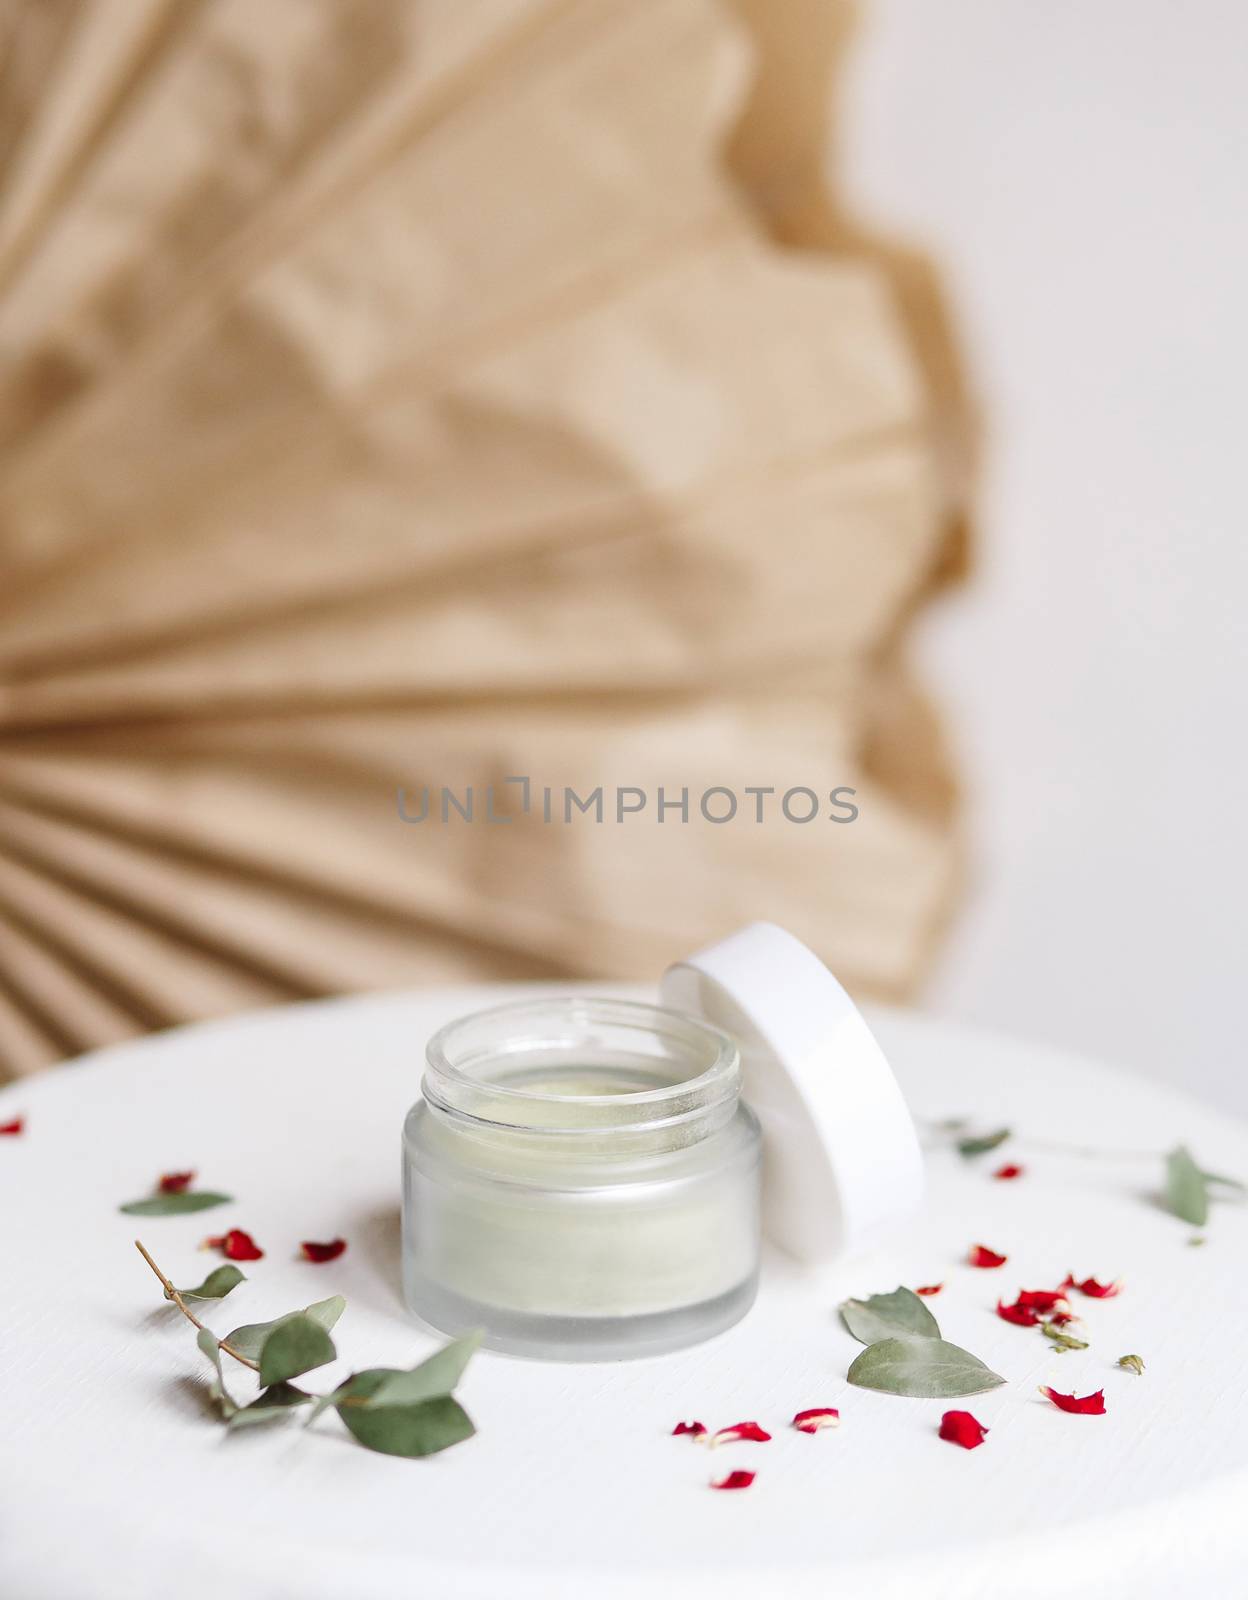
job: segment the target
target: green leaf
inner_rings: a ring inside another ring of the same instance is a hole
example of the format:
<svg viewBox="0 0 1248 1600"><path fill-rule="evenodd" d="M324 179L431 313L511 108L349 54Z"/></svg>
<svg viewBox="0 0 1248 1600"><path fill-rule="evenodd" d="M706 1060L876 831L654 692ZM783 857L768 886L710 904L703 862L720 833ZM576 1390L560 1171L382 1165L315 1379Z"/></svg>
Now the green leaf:
<svg viewBox="0 0 1248 1600"><path fill-rule="evenodd" d="M120 1206L120 1211L125 1214L148 1217L190 1214L232 1202L232 1196L222 1193L207 1191L185 1191L178 1193L158 1194Z"/></svg>
<svg viewBox="0 0 1248 1600"><path fill-rule="evenodd" d="M448 1397L461 1378L469 1361L480 1345L482 1334L477 1330L448 1344L412 1369L370 1368L351 1376L331 1394L319 1398L309 1420L314 1420L328 1405L338 1407L345 1420L364 1406L373 1411L388 1408L411 1410L429 1401ZM404 1450L393 1453L413 1454L430 1452Z"/></svg>
<svg viewBox="0 0 1248 1600"><path fill-rule="evenodd" d="M1081 1350L1089 1348L1089 1343L1066 1333L1051 1322L1041 1322L1042 1333L1048 1338L1062 1351L1073 1350Z"/></svg>
<svg viewBox="0 0 1248 1600"><path fill-rule="evenodd" d="M227 1264L214 1269L197 1288L178 1289L179 1294L185 1299L222 1299L227 1295L241 1282L246 1281L245 1276L235 1265Z"/></svg>
<svg viewBox="0 0 1248 1600"><path fill-rule="evenodd" d="M361 1380L385 1377L384 1372L358 1374L348 1382L355 1386L355 1394L335 1401L341 1420L359 1443L376 1452L411 1458L433 1454L472 1436L476 1429L458 1401L447 1394L409 1404L371 1404L360 1386Z"/></svg>
<svg viewBox="0 0 1248 1600"><path fill-rule="evenodd" d="M332 1330L345 1308L346 1302L342 1296L334 1296L267 1322L240 1326L226 1336L226 1342L241 1355L253 1360L258 1360L265 1341L275 1329L297 1317L309 1317L327 1331Z"/></svg>
<svg viewBox="0 0 1248 1600"><path fill-rule="evenodd" d="M956 1142L957 1151L965 1158L971 1158L989 1152L998 1147L1010 1137L1012 1130L1008 1127L1003 1127L985 1135L964 1137Z"/></svg>
<svg viewBox="0 0 1248 1600"><path fill-rule="evenodd" d="M979 1359L957 1346L937 1338L890 1338L871 1345L860 1353L849 1369L848 1380L853 1385L882 1392L920 1398L947 1398L979 1393L1003 1385L1006 1380L993 1372Z"/></svg>
<svg viewBox="0 0 1248 1600"><path fill-rule="evenodd" d="M480 1344L481 1333L476 1332L448 1345L414 1369L368 1369L349 1378L332 1393L319 1398L309 1421L315 1420L323 1410L340 1402L367 1399L371 1405L408 1405L450 1394L462 1375L468 1361Z"/></svg>
<svg viewBox="0 0 1248 1600"><path fill-rule="evenodd" d="M1118 1357L1117 1366L1141 1376L1145 1369L1143 1359L1137 1354L1129 1354Z"/></svg>
<svg viewBox="0 0 1248 1600"><path fill-rule="evenodd" d="M1230 1188L1238 1192L1248 1192L1248 1185L1239 1179L1207 1171L1202 1171L1201 1175L1206 1183Z"/></svg>
<svg viewBox="0 0 1248 1600"><path fill-rule="evenodd" d="M325 1327L310 1315L298 1314L280 1321L263 1342L259 1357L259 1377L261 1385L266 1388L302 1374L335 1359L336 1351L333 1341Z"/></svg>
<svg viewBox="0 0 1248 1600"><path fill-rule="evenodd" d="M372 1405L410 1404L451 1394L458 1383L470 1359L479 1347L482 1335L479 1330L450 1343L411 1370L394 1370L389 1372L371 1396Z"/></svg>
<svg viewBox="0 0 1248 1600"><path fill-rule="evenodd" d="M223 1416L228 1421L238 1409L225 1387L218 1341L209 1328L199 1329L197 1336L197 1346L210 1361L215 1368L216 1378L210 1382L209 1391L212 1400L219 1405Z"/></svg>
<svg viewBox="0 0 1248 1600"><path fill-rule="evenodd" d="M241 1428L273 1420L288 1413L292 1408L310 1403L313 1397L309 1394L286 1382L280 1382L266 1389L252 1402L246 1406L238 1409L230 1416L228 1424L231 1429Z"/></svg>
<svg viewBox="0 0 1248 1600"><path fill-rule="evenodd" d="M1208 1196L1205 1176L1198 1167L1186 1147L1179 1145L1166 1157L1166 1195L1168 1206L1173 1213L1194 1226L1201 1226L1206 1222L1208 1214Z"/></svg>
<svg viewBox="0 0 1248 1600"><path fill-rule="evenodd" d="M865 1345L900 1336L911 1336L940 1339L940 1330L937 1321L922 1299L907 1288L900 1287L891 1293L873 1295L866 1300L848 1299L839 1308L842 1320L850 1333Z"/></svg>

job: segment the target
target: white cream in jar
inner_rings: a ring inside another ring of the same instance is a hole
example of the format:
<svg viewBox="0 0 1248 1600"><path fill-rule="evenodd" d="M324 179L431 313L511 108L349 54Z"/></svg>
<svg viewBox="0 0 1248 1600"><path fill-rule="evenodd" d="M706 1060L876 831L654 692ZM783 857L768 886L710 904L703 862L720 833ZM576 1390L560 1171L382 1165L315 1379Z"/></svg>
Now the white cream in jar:
<svg viewBox="0 0 1248 1600"><path fill-rule="evenodd" d="M741 1099L741 1063L735 1040L710 1024L658 1007L613 999L572 997L522 1002L471 1015L442 1029L429 1043L423 1097L406 1118L403 1146L404 1290L413 1311L448 1334L481 1327L489 1348L549 1358L599 1359L659 1353L699 1341L739 1320L755 1298L759 1262L760 1135L757 1121Z"/></svg>
<svg viewBox="0 0 1248 1600"><path fill-rule="evenodd" d="M825 1263L871 1242L921 1202L923 1167L913 1122L887 1060L849 996L815 954L781 927L756 922L668 969L661 988L666 1007L576 995L527 1001L467 1016L438 1032L428 1045L423 1099L406 1116L403 1145L404 1287L409 1306L436 1329L455 1334L479 1327L491 1348L553 1359L615 1359L679 1349L728 1328L749 1310L759 1281L760 1232L799 1263Z"/></svg>

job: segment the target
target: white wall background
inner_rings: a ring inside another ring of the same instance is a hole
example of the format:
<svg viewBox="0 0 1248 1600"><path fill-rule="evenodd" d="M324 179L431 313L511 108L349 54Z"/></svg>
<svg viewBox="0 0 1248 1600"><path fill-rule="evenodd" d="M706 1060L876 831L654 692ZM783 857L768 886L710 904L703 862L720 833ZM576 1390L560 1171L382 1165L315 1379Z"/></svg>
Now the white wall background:
<svg viewBox="0 0 1248 1600"><path fill-rule="evenodd" d="M920 646L953 719L972 796L977 857L972 898L928 999L935 1010L1098 1053L1247 1113L1248 903L1248 650L1248 4L1241 0L868 0L850 71L840 175L855 210L890 231L927 243L942 258L989 424L974 585L930 615Z"/></svg>

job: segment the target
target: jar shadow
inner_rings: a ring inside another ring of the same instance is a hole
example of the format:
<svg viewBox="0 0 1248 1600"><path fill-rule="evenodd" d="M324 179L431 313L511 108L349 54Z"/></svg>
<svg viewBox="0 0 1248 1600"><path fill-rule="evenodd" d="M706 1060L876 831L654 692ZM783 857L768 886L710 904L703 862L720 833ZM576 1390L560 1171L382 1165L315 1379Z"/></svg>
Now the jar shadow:
<svg viewBox="0 0 1248 1600"><path fill-rule="evenodd" d="M391 1316L396 1312L407 1315L401 1289L401 1211L396 1203L365 1208L354 1216L349 1236L357 1270L361 1264L365 1269L363 1286L357 1281L353 1295L375 1310Z"/></svg>

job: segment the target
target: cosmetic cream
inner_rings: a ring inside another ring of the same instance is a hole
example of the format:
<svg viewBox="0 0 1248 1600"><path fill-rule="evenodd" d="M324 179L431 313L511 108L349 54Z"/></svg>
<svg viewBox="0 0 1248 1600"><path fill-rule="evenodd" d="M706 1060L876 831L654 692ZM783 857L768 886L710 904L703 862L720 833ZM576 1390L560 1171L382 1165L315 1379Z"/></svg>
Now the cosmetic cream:
<svg viewBox="0 0 1248 1600"><path fill-rule="evenodd" d="M454 1021L429 1040L422 1098L407 1116L403 1139L404 1287L409 1306L430 1325L449 1334L479 1328L493 1349L553 1359L607 1359L672 1351L727 1329L750 1309L758 1283L760 1233L798 1262L821 1264L868 1243L920 1203L923 1165L912 1120L887 1061L853 1002L814 953L782 928L757 922L668 969L659 1006L575 995L511 1004Z"/></svg>
<svg viewBox="0 0 1248 1600"><path fill-rule="evenodd" d="M706 1023L657 1007L603 998L569 998L512 1004L464 1018L441 1031L429 1042L422 1100L409 1112L404 1133L404 1263L406 1299L421 1318L447 1333L482 1327L488 1347L547 1358L596 1359L664 1352L700 1340L737 1322L754 1300L759 1262L759 1127L740 1099L741 1065L734 1039Z"/></svg>

